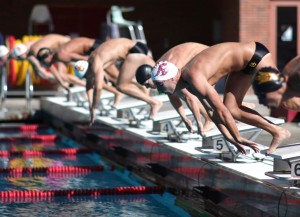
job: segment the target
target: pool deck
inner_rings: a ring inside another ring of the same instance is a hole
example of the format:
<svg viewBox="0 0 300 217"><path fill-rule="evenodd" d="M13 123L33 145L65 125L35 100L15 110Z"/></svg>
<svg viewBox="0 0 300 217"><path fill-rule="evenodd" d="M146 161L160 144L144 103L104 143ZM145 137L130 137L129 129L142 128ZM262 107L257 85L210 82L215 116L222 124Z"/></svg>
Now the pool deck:
<svg viewBox="0 0 300 217"><path fill-rule="evenodd" d="M66 97L44 97L40 99L33 99L31 106L35 110L42 110L45 114L46 121L68 133L79 141L95 148L125 166L130 166L138 173L147 173L147 178L158 183L162 183L167 186L191 191L207 198L215 204L218 209L240 216L300 216L300 181L287 175L276 178L269 176L273 175L274 161L273 157L265 157L260 155L263 159L258 158L251 152L245 156L238 155L234 163L231 154L221 154L204 149L202 139L179 142L169 141L165 133L151 133L152 121L144 121L139 127L130 125L128 119L103 116L97 116L94 127L87 127L89 114L88 110L82 107L78 107L75 102L66 102ZM11 114L18 110L23 116L17 115L13 116L2 115L0 119L16 119L21 120L26 117L26 101L21 99L7 99L5 107ZM297 123L285 123L281 125L292 133L291 139L285 140L284 144L300 143L299 130L300 128ZM271 142L271 135L264 131L254 140L264 148ZM256 110L264 116L269 115L269 110L258 104L255 96L247 96L245 101L256 104Z"/></svg>

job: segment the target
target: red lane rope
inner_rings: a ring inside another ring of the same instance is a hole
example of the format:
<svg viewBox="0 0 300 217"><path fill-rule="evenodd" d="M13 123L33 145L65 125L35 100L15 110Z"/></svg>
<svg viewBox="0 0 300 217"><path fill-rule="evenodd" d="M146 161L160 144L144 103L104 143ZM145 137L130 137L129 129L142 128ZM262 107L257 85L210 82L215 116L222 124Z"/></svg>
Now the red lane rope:
<svg viewBox="0 0 300 217"><path fill-rule="evenodd" d="M63 202L73 202L71 203L78 202L85 202L94 201L99 197L81 196L79 197L61 197L57 200L56 201L57 197L48 198L42 197L33 197L27 198L29 197L23 198L1 198L0 201L1 204L6 204L20 202L25 203L44 202L44 201L49 202L55 203L56 202L62 203ZM110 197L102 198L101 201L110 202L125 202L123 201L130 202L139 202L144 203L147 199L144 195L138 194L140 195L119 195L116 197Z"/></svg>
<svg viewBox="0 0 300 217"><path fill-rule="evenodd" d="M0 142L7 142L24 141L53 141L60 137L56 136L58 135L29 135L23 136L22 134L22 136L6 138L0 138Z"/></svg>
<svg viewBox="0 0 300 217"><path fill-rule="evenodd" d="M3 157L18 156L22 155L24 157L39 157L43 156L47 154L58 154L73 155L85 153L89 153L93 152L93 150L85 148L62 148L64 149L54 150L46 150L40 151L34 150L16 151L9 151L3 150L5 151L0 151L0 157Z"/></svg>
<svg viewBox="0 0 300 217"><path fill-rule="evenodd" d="M84 176L92 172L103 172L104 170L104 166L102 165L94 165L92 166L62 166L46 167L24 168L0 168L0 176L2 177L11 178L32 177L45 177L45 176L53 178L72 177ZM115 170L113 165L108 169L111 171Z"/></svg>
<svg viewBox="0 0 300 217"><path fill-rule="evenodd" d="M102 165L95 165L91 166L61 166L41 167L35 167L31 168L27 167L21 168L0 168L0 173L8 173L12 174L27 173L31 174L34 173L70 173L83 172L100 171L104 171L104 166ZM114 170L112 166L110 170Z"/></svg>
<svg viewBox="0 0 300 217"><path fill-rule="evenodd" d="M123 187L110 188L88 189L78 189L56 190L24 190L4 191L0 191L0 198L16 198L14 199L23 198L52 198L58 196L65 196L69 197L78 196L95 196L97 197L103 195L117 195L140 194L162 194L165 189L160 186L131 186L127 187L125 186Z"/></svg>
<svg viewBox="0 0 300 217"><path fill-rule="evenodd" d="M3 177L7 179L11 179L28 178L47 178L45 179L52 178L68 178L79 177L83 177L92 172L77 172L75 173L41 173L25 174L21 173L13 174L6 173L1 174L0 172L0 177Z"/></svg>
<svg viewBox="0 0 300 217"><path fill-rule="evenodd" d="M0 131L34 131L39 130L46 129L50 128L46 125L41 125L31 124L33 125L28 125L12 126L6 126L0 127Z"/></svg>

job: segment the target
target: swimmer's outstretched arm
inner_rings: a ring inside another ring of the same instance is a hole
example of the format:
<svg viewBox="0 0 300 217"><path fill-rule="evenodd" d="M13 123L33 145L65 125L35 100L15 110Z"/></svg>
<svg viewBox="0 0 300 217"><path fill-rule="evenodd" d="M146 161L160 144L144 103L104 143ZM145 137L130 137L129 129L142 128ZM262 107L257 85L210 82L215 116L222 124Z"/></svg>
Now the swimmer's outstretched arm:
<svg viewBox="0 0 300 217"><path fill-rule="evenodd" d="M198 133L199 135L203 136L203 125L201 121L201 112L205 112L203 106L200 110L200 103L197 97L191 93L190 93L186 88L181 90L182 94L184 95L185 101L187 105L192 112L195 119L197 123Z"/></svg>
<svg viewBox="0 0 300 217"><path fill-rule="evenodd" d="M102 91L104 83L104 75L105 73L102 64L102 62L98 60L100 59L94 59L94 61L91 67L94 79L94 87L92 105L92 114L91 123L93 123L94 122L96 110L98 107L101 96Z"/></svg>
<svg viewBox="0 0 300 217"><path fill-rule="evenodd" d="M28 60L33 67L34 70L39 77L44 79L51 80L55 80L55 78L53 74L47 72L45 68L41 66L41 65L37 59L33 56L29 56L31 57L28 57Z"/></svg>
<svg viewBox="0 0 300 217"><path fill-rule="evenodd" d="M193 86L192 91L194 91L196 95L207 111L209 115L226 139L236 146L240 151L241 149L243 154L246 151L239 145L242 144L251 147L255 152L259 151L258 145L241 137L237 127L234 119L229 111L222 102L218 94L214 88L207 82L205 78L201 79L201 76L194 76L190 83ZM230 133L231 137L224 131L224 127L225 127L228 132ZM221 124L225 126L223 127L219 127Z"/></svg>
<svg viewBox="0 0 300 217"><path fill-rule="evenodd" d="M293 96L295 97L289 98L287 99L282 101L282 104L283 108L293 110L300 111L300 95L299 97Z"/></svg>
<svg viewBox="0 0 300 217"><path fill-rule="evenodd" d="M93 124L95 116L95 111L94 111L92 106L93 104L94 87L94 77L92 73L88 72L86 73L91 74L87 76L86 83L86 91L88 99L89 104L90 118L89 122L91 126Z"/></svg>
<svg viewBox="0 0 300 217"><path fill-rule="evenodd" d="M172 105L178 113L180 116L185 125L189 132L193 133L192 123L187 117L185 113L184 107L179 97L174 93L175 94L168 94L169 99Z"/></svg>
<svg viewBox="0 0 300 217"><path fill-rule="evenodd" d="M51 73L52 73L61 86L64 88L68 91L68 93L70 92L70 88L66 85L66 83L59 72L57 68L53 65L50 68Z"/></svg>

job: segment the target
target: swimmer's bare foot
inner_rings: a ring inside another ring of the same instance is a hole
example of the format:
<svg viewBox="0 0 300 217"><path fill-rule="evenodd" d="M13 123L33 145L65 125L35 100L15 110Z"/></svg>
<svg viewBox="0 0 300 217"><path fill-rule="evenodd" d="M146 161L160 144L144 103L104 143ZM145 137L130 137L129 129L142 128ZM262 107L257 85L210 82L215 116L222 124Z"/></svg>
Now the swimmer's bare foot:
<svg viewBox="0 0 300 217"><path fill-rule="evenodd" d="M206 132L214 128L215 125L214 122L213 122L209 120L210 121L206 121L203 126L203 132Z"/></svg>
<svg viewBox="0 0 300 217"><path fill-rule="evenodd" d="M163 105L161 101L157 100L155 100L154 104L151 105L151 111L149 116L149 120L150 119L154 118L157 114L159 110L162 106Z"/></svg>
<svg viewBox="0 0 300 217"><path fill-rule="evenodd" d="M121 93L116 93L114 98L114 102L112 106L112 107L116 107L120 102L124 95Z"/></svg>
<svg viewBox="0 0 300 217"><path fill-rule="evenodd" d="M253 103L246 102L242 102L242 105L251 109L255 109L255 104Z"/></svg>
<svg viewBox="0 0 300 217"><path fill-rule="evenodd" d="M277 135L273 137L273 139L270 145L270 148L266 151L266 155L268 155L274 152L275 152L276 148L284 141L282 140L288 139L291 135L291 133L287 130L283 128L279 127L280 129Z"/></svg>

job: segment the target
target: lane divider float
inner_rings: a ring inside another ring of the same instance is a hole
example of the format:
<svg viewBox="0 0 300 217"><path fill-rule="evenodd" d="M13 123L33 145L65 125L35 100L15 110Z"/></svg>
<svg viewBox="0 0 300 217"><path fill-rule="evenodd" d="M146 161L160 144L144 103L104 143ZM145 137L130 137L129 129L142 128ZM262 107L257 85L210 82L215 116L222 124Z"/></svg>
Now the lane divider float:
<svg viewBox="0 0 300 217"><path fill-rule="evenodd" d="M76 196L92 196L97 197L105 195L122 195L145 194L162 194L165 190L165 188L160 186L126 186L122 187L110 188L86 189L77 189L55 190L18 190L4 191L0 191L0 199L5 198L12 198L16 199L21 198L51 198L59 196L71 197Z"/></svg>
<svg viewBox="0 0 300 217"><path fill-rule="evenodd" d="M46 125L42 125L32 124L33 125L28 125L12 126L8 126L0 127L0 131L33 131L49 129L50 128Z"/></svg>
<svg viewBox="0 0 300 217"><path fill-rule="evenodd" d="M16 151L12 150L10 151L4 150L0 151L0 157L7 157L16 156L31 157L40 157L44 156L48 154L55 154L74 155L79 154L90 153L94 152L93 150L86 148L61 148L63 149L55 150L44 150L40 151L34 150Z"/></svg>
<svg viewBox="0 0 300 217"><path fill-rule="evenodd" d="M7 142L24 141L53 141L59 138L58 136L54 134L44 135L36 134L38 135L25 135L14 137L4 138L0 138L0 142Z"/></svg>

